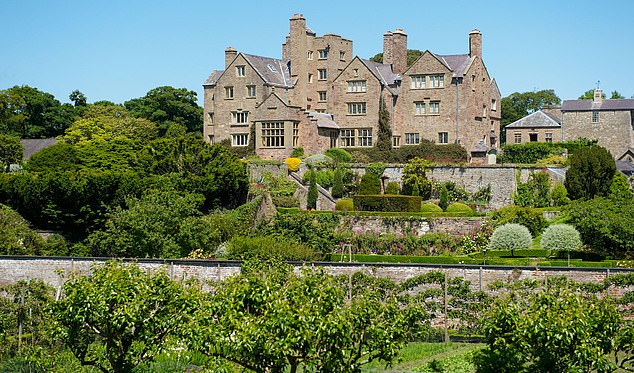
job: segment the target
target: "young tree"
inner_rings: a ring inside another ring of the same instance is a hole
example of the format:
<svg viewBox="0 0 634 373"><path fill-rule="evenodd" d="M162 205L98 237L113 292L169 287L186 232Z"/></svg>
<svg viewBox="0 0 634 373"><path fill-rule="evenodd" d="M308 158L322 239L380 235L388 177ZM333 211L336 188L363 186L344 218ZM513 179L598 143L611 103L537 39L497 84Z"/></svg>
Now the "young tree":
<svg viewBox="0 0 634 373"><path fill-rule="evenodd" d="M428 160L421 158L414 158L405 165L403 169L403 175L402 179L403 183L403 194L414 195L413 191L415 187L419 189L419 195L424 199L429 199L431 192L431 182L426 177L426 172L430 165Z"/></svg>
<svg viewBox="0 0 634 373"><path fill-rule="evenodd" d="M15 136L0 134L0 167L2 167L3 171L8 171L10 165L20 163L23 158L23 147L20 142L19 138Z"/></svg>
<svg viewBox="0 0 634 373"><path fill-rule="evenodd" d="M312 210L317 209L318 192L316 180L316 171L311 168L309 178L309 185L307 197L307 209Z"/></svg>
<svg viewBox="0 0 634 373"><path fill-rule="evenodd" d="M376 145L377 149L384 151L392 149L392 132L390 122L390 114L386 107L384 99L381 96L380 103L379 113L378 130L378 137Z"/></svg>
<svg viewBox="0 0 634 373"><path fill-rule="evenodd" d="M335 171L334 172L333 182L332 195L334 198L339 198L343 197L344 192L343 173L341 167L336 167Z"/></svg>
<svg viewBox="0 0 634 373"><path fill-rule="evenodd" d="M149 274L143 271L135 264L124 264L117 262L109 262L102 265L94 265L91 275L71 278L63 286L63 298L51 306L51 311L55 321L55 333L80 361L83 365L95 367L103 372L128 372L141 363L151 361L165 349L170 339L187 323L197 307L197 292L196 287L172 281L164 271Z"/></svg>
<svg viewBox="0 0 634 373"><path fill-rule="evenodd" d="M599 146L582 147L570 156L570 167L567 171L564 183L570 199L590 199L600 196L607 196L616 170L615 162L608 150Z"/></svg>

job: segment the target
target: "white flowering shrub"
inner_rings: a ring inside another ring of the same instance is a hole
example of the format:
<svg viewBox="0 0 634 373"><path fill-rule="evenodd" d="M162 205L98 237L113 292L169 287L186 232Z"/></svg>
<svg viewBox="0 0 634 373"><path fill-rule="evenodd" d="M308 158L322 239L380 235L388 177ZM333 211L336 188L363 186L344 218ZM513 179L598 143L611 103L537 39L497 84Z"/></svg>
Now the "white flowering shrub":
<svg viewBox="0 0 634 373"><path fill-rule="evenodd" d="M555 224L550 226L543 232L540 244L542 248L557 251L573 251L579 249L582 245L580 234L572 225L566 224Z"/></svg>
<svg viewBox="0 0 634 373"><path fill-rule="evenodd" d="M514 223L510 223L499 226L495 229L487 247L492 250L501 250L524 249L532 247L532 237L528 228L522 225Z"/></svg>

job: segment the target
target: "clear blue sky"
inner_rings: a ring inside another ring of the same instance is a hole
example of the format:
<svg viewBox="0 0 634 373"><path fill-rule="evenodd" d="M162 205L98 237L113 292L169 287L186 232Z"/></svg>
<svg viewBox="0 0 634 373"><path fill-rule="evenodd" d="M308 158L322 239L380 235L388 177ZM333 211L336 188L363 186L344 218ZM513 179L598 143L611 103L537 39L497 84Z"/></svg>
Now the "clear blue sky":
<svg viewBox="0 0 634 373"><path fill-rule="evenodd" d="M68 102L68 94L76 88L87 95L89 101L110 100L118 103L141 96L154 87L168 85L195 90L202 105L202 84L212 69L222 69L224 65L224 48L230 46L248 53L281 58L281 44L289 30L288 19L295 13L303 13L309 26L318 34L335 33L353 40L354 54L367 58L382 51L382 36L385 31L403 28L408 34L409 49L426 49L439 54L468 53L468 32L477 27L483 34L483 56L489 72L497 81L503 97L512 93L553 88L562 99L575 99L586 90L596 87L597 80L605 92L616 90L628 98L634 95L634 0L593 1L381 1L311 1L285 0L238 1L88 0L0 0L0 31L3 52L0 56L0 90L16 85L29 85L54 94L61 102Z"/></svg>

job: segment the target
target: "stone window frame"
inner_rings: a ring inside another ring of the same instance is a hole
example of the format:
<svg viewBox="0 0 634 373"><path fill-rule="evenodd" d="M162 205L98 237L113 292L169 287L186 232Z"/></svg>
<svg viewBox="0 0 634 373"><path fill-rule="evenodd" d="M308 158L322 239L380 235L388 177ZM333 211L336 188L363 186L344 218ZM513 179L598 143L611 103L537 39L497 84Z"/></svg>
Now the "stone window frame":
<svg viewBox="0 0 634 373"><path fill-rule="evenodd" d="M430 74L428 75L427 75L429 83L428 87L426 88L432 88L436 89L440 88L444 88L444 75L446 74Z"/></svg>
<svg viewBox="0 0 634 373"><path fill-rule="evenodd" d="M553 141L553 133L551 132L545 132L545 142L550 143L554 142Z"/></svg>
<svg viewBox="0 0 634 373"><path fill-rule="evenodd" d="M340 51L340 61L344 61L345 63L345 51Z"/></svg>
<svg viewBox="0 0 634 373"><path fill-rule="evenodd" d="M249 112L247 111L233 111L231 112L232 120L232 124L248 124L249 122Z"/></svg>
<svg viewBox="0 0 634 373"><path fill-rule="evenodd" d="M323 102L327 101L327 91L318 91L318 98L319 102Z"/></svg>
<svg viewBox="0 0 634 373"><path fill-rule="evenodd" d="M420 144L420 133L406 133L404 134L405 140L405 145L416 145Z"/></svg>
<svg viewBox="0 0 634 373"><path fill-rule="evenodd" d="M245 65L237 65L236 68L236 76L239 77L245 77Z"/></svg>
<svg viewBox="0 0 634 373"><path fill-rule="evenodd" d="M256 98L256 92L257 94L256 85L248 85L246 86L247 94L247 98Z"/></svg>
<svg viewBox="0 0 634 373"><path fill-rule="evenodd" d="M308 76L308 83L313 83L313 74L309 73Z"/></svg>
<svg viewBox="0 0 634 373"><path fill-rule="evenodd" d="M362 115L366 115L367 113L367 107L366 102L348 102L347 105L348 111L347 115L356 116Z"/></svg>
<svg viewBox="0 0 634 373"><path fill-rule="evenodd" d="M285 121L272 121L270 122L261 122L261 144L263 148L281 148L285 146L285 136L284 129Z"/></svg>
<svg viewBox="0 0 634 373"><path fill-rule="evenodd" d="M234 87L232 86L225 86L225 99L233 99L234 97Z"/></svg>
<svg viewBox="0 0 634 373"><path fill-rule="evenodd" d="M328 48L324 48L326 49L322 49L318 50L318 59L323 60L328 58Z"/></svg>
<svg viewBox="0 0 634 373"><path fill-rule="evenodd" d="M429 104L429 115L440 115L440 102L442 101L436 100L434 101L430 101Z"/></svg>
<svg viewBox="0 0 634 373"><path fill-rule="evenodd" d="M400 142L401 136L392 136L392 145L395 149L396 148L400 147Z"/></svg>
<svg viewBox="0 0 634 373"><path fill-rule="evenodd" d="M234 133L236 134L231 134L231 143L232 147L244 147L248 146L249 140L249 133Z"/></svg>
<svg viewBox="0 0 634 373"><path fill-rule="evenodd" d="M358 146L361 147L371 147L373 146L372 135L372 128L358 128L357 130Z"/></svg>
<svg viewBox="0 0 634 373"><path fill-rule="evenodd" d="M298 122L294 122L293 125L292 144L292 145L294 148L298 146L299 142L299 124Z"/></svg>
<svg viewBox="0 0 634 373"><path fill-rule="evenodd" d="M354 147L355 145L355 138L356 130L354 129L341 129L340 132L339 138L341 147Z"/></svg>
<svg viewBox="0 0 634 373"><path fill-rule="evenodd" d="M426 75L422 74L412 74L414 75L410 75L410 83L411 81L410 88L413 89L425 89L426 87Z"/></svg>
<svg viewBox="0 0 634 373"><path fill-rule="evenodd" d="M441 144L448 144L448 132L444 131L440 131L442 132L438 132L438 143Z"/></svg>
<svg viewBox="0 0 634 373"><path fill-rule="evenodd" d="M318 69L318 80L327 80L327 69L323 68L324 69Z"/></svg>
<svg viewBox="0 0 634 373"><path fill-rule="evenodd" d="M311 50L310 49L307 53L307 59L309 60L313 60L313 51Z"/></svg>
<svg viewBox="0 0 634 373"><path fill-rule="evenodd" d="M522 136L521 132L515 132L514 135L514 143L517 144L521 144L522 142Z"/></svg>
<svg viewBox="0 0 634 373"><path fill-rule="evenodd" d="M597 110L593 110L591 114L592 116L592 123L599 123L600 121L600 112Z"/></svg>
<svg viewBox="0 0 634 373"><path fill-rule="evenodd" d="M214 124L214 112L208 112L209 124L212 125Z"/></svg>
<svg viewBox="0 0 634 373"><path fill-rule="evenodd" d="M491 111L497 111L497 100L495 99L491 99Z"/></svg>
<svg viewBox="0 0 634 373"><path fill-rule="evenodd" d="M426 113L426 105L425 101L414 101L414 115L425 115Z"/></svg>
<svg viewBox="0 0 634 373"><path fill-rule="evenodd" d="M367 80L351 80L347 81L348 84L347 93L363 93L367 92Z"/></svg>

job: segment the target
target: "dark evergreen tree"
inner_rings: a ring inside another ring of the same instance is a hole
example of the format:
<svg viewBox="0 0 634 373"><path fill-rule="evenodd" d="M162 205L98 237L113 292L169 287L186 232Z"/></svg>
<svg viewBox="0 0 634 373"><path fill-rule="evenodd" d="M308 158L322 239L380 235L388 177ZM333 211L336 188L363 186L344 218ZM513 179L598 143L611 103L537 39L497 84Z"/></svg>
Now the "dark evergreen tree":
<svg viewBox="0 0 634 373"><path fill-rule="evenodd" d="M597 197L609 195L611 185L616 169L614 160L608 150L599 146L592 146L585 148L581 148L570 156L570 167L566 173L566 178L564 184L568 193L568 197L574 200L579 199L591 199Z"/></svg>
<svg viewBox="0 0 634 373"><path fill-rule="evenodd" d="M314 170L310 170L309 183L308 193L307 198L307 209L316 209L317 207L318 192L316 180L316 173Z"/></svg>
<svg viewBox="0 0 634 373"><path fill-rule="evenodd" d="M335 170L333 180L332 196L336 198L340 198L343 197L344 190L343 177L343 173L340 167L337 167Z"/></svg>
<svg viewBox="0 0 634 373"><path fill-rule="evenodd" d="M393 147L391 143L392 133L390 123L390 115L385 105L385 101L381 97L380 104L379 112L378 131L378 138L376 146L379 150L389 150Z"/></svg>

